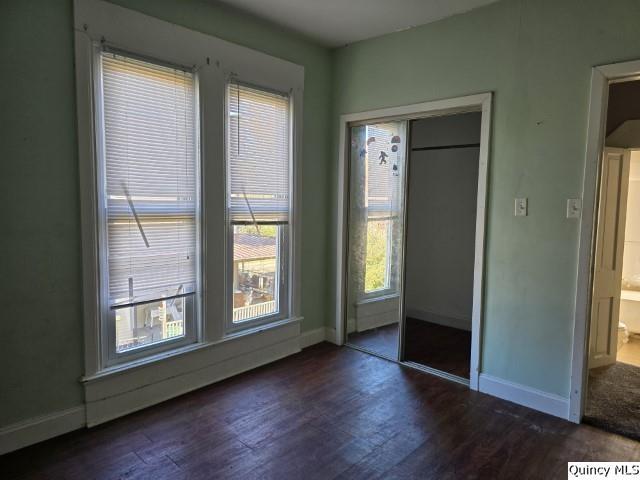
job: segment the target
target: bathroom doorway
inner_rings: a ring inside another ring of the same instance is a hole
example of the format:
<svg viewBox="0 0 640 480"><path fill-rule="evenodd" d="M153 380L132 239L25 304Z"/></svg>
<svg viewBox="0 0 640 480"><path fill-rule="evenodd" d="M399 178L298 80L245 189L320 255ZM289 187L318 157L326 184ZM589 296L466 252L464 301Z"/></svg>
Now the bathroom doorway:
<svg viewBox="0 0 640 480"><path fill-rule="evenodd" d="M594 252L587 366L588 370L584 422L633 438L640 440L640 135L640 79L624 79L609 85L604 142L600 166Z"/></svg>
<svg viewBox="0 0 640 480"><path fill-rule="evenodd" d="M484 243L491 93L341 116L341 147L338 207L339 223L338 239L336 342L393 361L478 388L484 263ZM430 241L429 255L424 255L419 246ZM428 191L430 196L423 198L419 195ZM466 228L457 228L463 220Z"/></svg>

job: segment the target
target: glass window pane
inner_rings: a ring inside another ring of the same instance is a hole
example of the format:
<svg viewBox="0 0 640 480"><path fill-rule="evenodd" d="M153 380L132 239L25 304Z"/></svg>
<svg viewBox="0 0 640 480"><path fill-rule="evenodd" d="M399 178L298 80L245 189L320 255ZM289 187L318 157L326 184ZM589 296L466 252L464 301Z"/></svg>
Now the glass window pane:
<svg viewBox="0 0 640 480"><path fill-rule="evenodd" d="M365 291L366 293L389 288L389 284L390 236L391 233L389 220L370 220L367 224L366 255L365 268Z"/></svg>
<svg viewBox="0 0 640 480"><path fill-rule="evenodd" d="M280 231L282 227L273 225L234 225L233 261L233 323L238 323L264 316L279 313L279 278L280 250L279 245Z"/></svg>
<svg viewBox="0 0 640 480"><path fill-rule="evenodd" d="M192 301L191 297L183 297L142 304L134 306L114 309L116 329L116 349L119 353L158 342L185 336L185 315L190 313Z"/></svg>

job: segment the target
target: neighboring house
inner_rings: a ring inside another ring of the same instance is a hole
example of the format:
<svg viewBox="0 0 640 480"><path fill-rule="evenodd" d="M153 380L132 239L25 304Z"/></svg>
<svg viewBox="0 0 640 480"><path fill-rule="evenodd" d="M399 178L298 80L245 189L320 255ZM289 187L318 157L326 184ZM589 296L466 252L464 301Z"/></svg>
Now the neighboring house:
<svg viewBox="0 0 640 480"><path fill-rule="evenodd" d="M241 233L235 235L233 274L234 302L233 322L240 322L261 315L276 312L276 303L274 299L276 280L276 257L277 241L275 236ZM118 348L124 349L183 334L183 305L181 300L169 300L139 306L128 309L120 309L116 315L118 326Z"/></svg>
<svg viewBox="0 0 640 480"><path fill-rule="evenodd" d="M260 315L275 312L276 308L274 297L276 282L276 260L277 240L275 236L271 236L243 233L235 233L234 245L233 281L234 297L234 310L233 321L237 322Z"/></svg>

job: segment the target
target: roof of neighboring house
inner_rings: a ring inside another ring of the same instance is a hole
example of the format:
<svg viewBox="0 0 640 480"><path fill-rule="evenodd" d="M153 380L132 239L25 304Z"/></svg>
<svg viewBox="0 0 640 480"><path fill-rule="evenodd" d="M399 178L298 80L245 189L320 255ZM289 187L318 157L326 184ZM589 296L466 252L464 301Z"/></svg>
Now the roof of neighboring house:
<svg viewBox="0 0 640 480"><path fill-rule="evenodd" d="M249 234L236 234L234 240L234 261L242 261L255 260L269 258L274 258L276 255L276 238Z"/></svg>

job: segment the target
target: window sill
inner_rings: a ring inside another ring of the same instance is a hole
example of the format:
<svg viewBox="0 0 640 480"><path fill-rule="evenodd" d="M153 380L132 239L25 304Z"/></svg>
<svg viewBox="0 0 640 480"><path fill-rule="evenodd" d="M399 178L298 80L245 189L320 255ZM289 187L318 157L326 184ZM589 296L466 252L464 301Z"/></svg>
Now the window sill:
<svg viewBox="0 0 640 480"><path fill-rule="evenodd" d="M393 300L399 298L399 293L393 293L383 292L378 296L366 297L356 302L356 305L365 305L386 300Z"/></svg>
<svg viewBox="0 0 640 480"><path fill-rule="evenodd" d="M81 377L80 382L86 385L98 381L134 371L138 369L164 362L193 353L213 348L218 345L255 335L263 332L280 328L287 325L301 322L304 317L293 317L231 333L224 336L220 340L210 341L198 342L171 350L103 369L94 374Z"/></svg>
<svg viewBox="0 0 640 480"><path fill-rule="evenodd" d="M260 324L252 327L242 328L240 326L228 331L218 343L235 339L254 334L273 328L301 321L303 317L293 317Z"/></svg>

